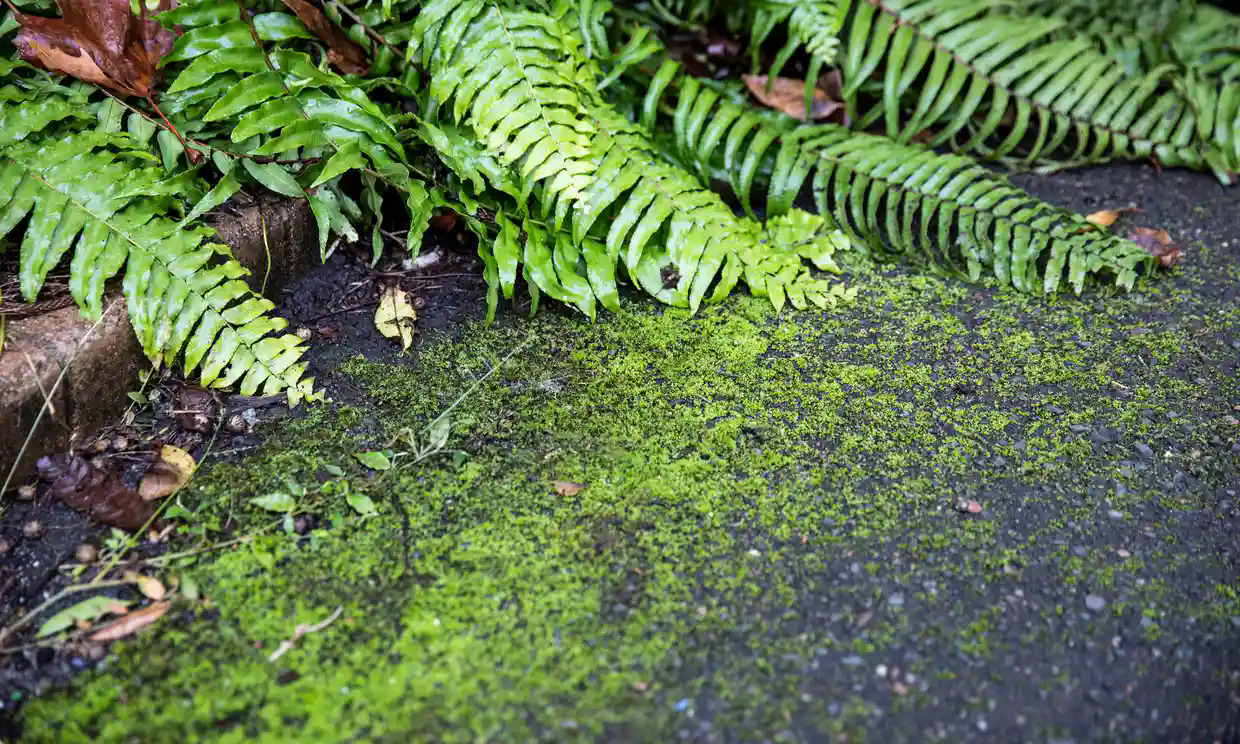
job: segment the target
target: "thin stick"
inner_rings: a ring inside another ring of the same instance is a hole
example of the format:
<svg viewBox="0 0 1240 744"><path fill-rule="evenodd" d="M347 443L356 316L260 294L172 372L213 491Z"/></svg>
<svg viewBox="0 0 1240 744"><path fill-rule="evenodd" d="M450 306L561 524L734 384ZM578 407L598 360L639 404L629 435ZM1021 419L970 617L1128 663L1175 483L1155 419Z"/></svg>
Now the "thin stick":
<svg viewBox="0 0 1240 744"><path fill-rule="evenodd" d="M380 34L364 22L361 19L356 13L346 6L336 0L329 0L333 6L349 17L363 29L371 38L387 47L399 56L396 58L403 60L403 56L398 48L394 46L389 42Z"/></svg>
<svg viewBox="0 0 1240 744"><path fill-rule="evenodd" d="M268 662L275 662L285 653L293 648L296 641L305 635L319 631L330 625L339 617L343 610L343 606L338 606L332 614L321 622L311 625L297 625L291 638L282 642L279 646L268 658Z"/></svg>
<svg viewBox="0 0 1240 744"><path fill-rule="evenodd" d="M75 593L92 589L103 588L127 585L133 582L122 580L112 580L101 582L74 585L63 589L50 597L28 612L20 619L6 628L0 630L0 643L27 624L41 612L62 599ZM4 649L0 653L8 650Z"/></svg>
<svg viewBox="0 0 1240 744"><path fill-rule="evenodd" d="M491 367L485 374L478 378L440 414L422 429L422 433L429 431L434 425L446 416L460 403L516 354L520 351L534 339L532 332L527 338L515 347L496 364ZM389 447L397 441L399 435L389 441L387 445ZM415 462L419 461L424 458L417 458Z"/></svg>

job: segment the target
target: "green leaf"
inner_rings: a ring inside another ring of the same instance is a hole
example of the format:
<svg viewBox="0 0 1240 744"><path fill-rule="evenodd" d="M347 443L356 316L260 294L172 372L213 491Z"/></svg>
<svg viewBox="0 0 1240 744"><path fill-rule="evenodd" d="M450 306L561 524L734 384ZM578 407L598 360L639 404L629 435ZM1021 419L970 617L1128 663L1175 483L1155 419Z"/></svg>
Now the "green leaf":
<svg viewBox="0 0 1240 744"><path fill-rule="evenodd" d="M113 611L117 606L128 607L134 603L130 600L121 600L106 596L95 596L79 602L53 615L41 625L35 637L43 638L74 627L77 621L93 621L102 616Z"/></svg>
<svg viewBox="0 0 1240 744"><path fill-rule="evenodd" d="M259 164L248 158L242 158L241 162L246 171L261 184L273 192L290 197L305 197L305 192L288 171L282 166L276 163Z"/></svg>
<svg viewBox="0 0 1240 744"><path fill-rule="evenodd" d="M433 450L440 450L445 446L451 433L452 425L451 419L448 416L444 415L437 418L430 424L428 432L428 447Z"/></svg>
<svg viewBox="0 0 1240 744"><path fill-rule="evenodd" d="M361 152L359 143L355 140L342 145L334 155L329 159L321 172L311 185L312 189L350 170L361 169L366 166L366 161Z"/></svg>
<svg viewBox="0 0 1240 744"><path fill-rule="evenodd" d="M351 490L346 493L346 501L350 507L363 517L377 515L377 510L376 506L371 498L363 493Z"/></svg>
<svg viewBox="0 0 1240 744"><path fill-rule="evenodd" d="M264 41L285 41L297 38L313 40L317 39L296 17L285 13L271 12L258 14L253 17L252 21L260 39Z"/></svg>
<svg viewBox="0 0 1240 744"><path fill-rule="evenodd" d="M390 459L390 452L386 451L371 451L354 453L354 458L358 460L361 464L373 470L382 471L388 470L392 467L392 463Z"/></svg>
<svg viewBox="0 0 1240 744"><path fill-rule="evenodd" d="M252 498L249 503L269 511L282 513L291 511L296 507L296 502L293 496L286 492L274 492Z"/></svg>

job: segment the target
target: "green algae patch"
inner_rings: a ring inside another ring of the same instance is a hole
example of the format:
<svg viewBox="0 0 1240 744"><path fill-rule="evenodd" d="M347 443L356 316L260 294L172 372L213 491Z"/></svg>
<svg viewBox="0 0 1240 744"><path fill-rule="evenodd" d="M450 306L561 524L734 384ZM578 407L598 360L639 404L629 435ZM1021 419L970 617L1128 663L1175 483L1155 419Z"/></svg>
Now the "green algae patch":
<svg viewBox="0 0 1240 744"><path fill-rule="evenodd" d="M274 426L257 454L213 469L181 497L202 540L223 532L246 539L184 568L211 601L177 608L150 634L119 644L105 664L23 711L28 741L665 741L674 738L803 740L808 733L846 735L858 742L884 713L873 700L876 685L889 713L941 707L959 678L1029 647L1048 660L1027 662L1052 694L1068 695L1078 679L1057 680L1053 658L1103 622L1117 634L1150 635L1189 624L1224 633L1240 611L1236 581L1218 554L1161 550L1144 532L1172 535L1185 520L1208 532L1225 528L1207 509L1237 469L1236 428L1227 423L1237 391L1221 347L1202 342L1201 326L1217 330L1237 319L1202 300L1200 327L1159 327L1133 298L1031 300L920 276L870 274L858 308L776 317L762 301L738 297L697 314L636 303L594 325L553 314L466 331L459 343L431 342L413 361L348 360L338 370L366 399ZM300 536L251 501L275 489L291 489L315 528ZM413 463L430 422L450 408L451 435L444 453ZM395 450L395 468L369 471L351 455L385 447ZM340 608L338 619L268 661L297 626L319 623ZM347 493L366 495L378 513L364 517L348 505ZM981 515L957 508L961 499L980 502ZM585 485L574 494L555 487L558 480Z"/></svg>

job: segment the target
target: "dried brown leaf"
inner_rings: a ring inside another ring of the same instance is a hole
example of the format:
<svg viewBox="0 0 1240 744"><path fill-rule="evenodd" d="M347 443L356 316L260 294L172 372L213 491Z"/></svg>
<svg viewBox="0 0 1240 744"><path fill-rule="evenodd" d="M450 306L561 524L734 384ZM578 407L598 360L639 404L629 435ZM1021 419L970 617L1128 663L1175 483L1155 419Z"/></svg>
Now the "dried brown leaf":
<svg viewBox="0 0 1240 744"><path fill-rule="evenodd" d="M284 4L312 31L328 45L328 60L345 74L365 74L369 69L366 51L349 39L345 33L327 18L321 10L305 0L283 0Z"/></svg>
<svg viewBox="0 0 1240 744"><path fill-rule="evenodd" d="M40 477L51 484L49 491L71 508L88 513L90 517L105 524L131 531L139 530L154 514L154 507L124 485L118 473L97 467L83 458L73 455L54 455L40 458L36 464Z"/></svg>
<svg viewBox="0 0 1240 744"><path fill-rule="evenodd" d="M142 499L151 501L165 497L179 490L188 482L196 466L196 462L190 454L181 448L165 444L158 445L157 456L139 484L138 492Z"/></svg>
<svg viewBox="0 0 1240 744"><path fill-rule="evenodd" d="M574 496L582 491L586 487L585 484L570 481L558 480L553 482L553 486L558 496L565 497L569 497Z"/></svg>
<svg viewBox="0 0 1240 744"><path fill-rule="evenodd" d="M791 117L803 121L807 120L805 109L805 81L791 78L777 77L771 81L768 88L768 77L764 75L745 75L741 77L751 92L760 102L768 107L776 109ZM813 92L812 104L808 120L823 120L843 111L843 104L839 101L831 99L823 89L816 87Z"/></svg>
<svg viewBox="0 0 1240 744"><path fill-rule="evenodd" d="M1170 234L1164 229L1158 228L1136 227L1128 231L1126 237L1139 245L1148 253L1156 258L1160 266L1167 268L1174 266L1182 255L1182 251L1177 245L1173 243Z"/></svg>
<svg viewBox="0 0 1240 744"><path fill-rule="evenodd" d="M61 18L46 18L22 13L6 0L22 29L13 41L24 59L43 68L103 86L122 94L148 98L153 92L159 62L172 48L174 34L147 16L145 4L140 2L141 16L134 15L128 0L57 0ZM156 13L173 7L172 0L160 0Z"/></svg>
<svg viewBox="0 0 1240 744"><path fill-rule="evenodd" d="M161 601L128 613L122 616L117 620L101 628L90 636L90 640L94 642L108 642L129 636L152 624L165 614L171 606L171 602Z"/></svg>
<svg viewBox="0 0 1240 744"><path fill-rule="evenodd" d="M185 385L178 392L176 413L182 426L188 430L203 433L210 431L218 415L219 405L215 392L197 386Z"/></svg>

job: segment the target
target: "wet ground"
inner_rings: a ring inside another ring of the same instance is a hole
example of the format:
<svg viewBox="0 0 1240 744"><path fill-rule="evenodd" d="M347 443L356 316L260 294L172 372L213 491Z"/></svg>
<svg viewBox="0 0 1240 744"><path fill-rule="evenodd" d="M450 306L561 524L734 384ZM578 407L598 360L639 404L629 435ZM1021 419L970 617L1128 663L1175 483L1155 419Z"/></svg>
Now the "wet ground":
<svg viewBox="0 0 1240 744"><path fill-rule="evenodd" d="M173 551L226 544L159 567L157 576L201 587L145 634L113 645L98 664L79 649L31 649L1 667L9 737L30 741L161 741L1240 742L1240 213L1237 195L1206 176L1125 165L1016 180L1043 198L1083 212L1137 204L1129 223L1167 228L1186 251L1179 267L1127 296L1092 289L1084 298L1035 298L931 276L914 268L856 269L847 279L862 291L855 307L775 316L766 303L739 295L694 317L635 297L593 326L561 309L543 309L533 321L509 309L487 330L471 261L450 256L406 285L424 300L415 352L401 356L372 329L373 273L343 254L290 290L282 310L313 334L312 371L335 402L288 417L264 416L252 438L217 448L182 499L188 513ZM298 530L249 502L273 491L295 495ZM448 409L453 426L443 451L429 452L427 424ZM369 470L353 454L387 447L398 455L392 470ZM273 660L269 658L298 628L330 620ZM8 512L2 526L15 554L27 549ZM57 538L66 547L81 541L80 525ZM26 509L59 509L42 496Z"/></svg>

